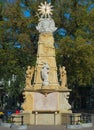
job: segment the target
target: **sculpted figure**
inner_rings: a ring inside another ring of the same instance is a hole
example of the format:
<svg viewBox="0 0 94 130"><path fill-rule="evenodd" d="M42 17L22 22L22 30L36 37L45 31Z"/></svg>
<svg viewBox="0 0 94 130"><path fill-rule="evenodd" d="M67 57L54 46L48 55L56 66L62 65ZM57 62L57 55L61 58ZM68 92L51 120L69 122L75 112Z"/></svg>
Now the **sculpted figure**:
<svg viewBox="0 0 94 130"><path fill-rule="evenodd" d="M67 76L65 68L65 66L61 67L60 65L59 72L60 70L60 75L61 87L67 87Z"/></svg>
<svg viewBox="0 0 94 130"><path fill-rule="evenodd" d="M34 71L34 67L31 68L31 66L28 66L26 72L26 88L32 87L31 86L31 82L33 75Z"/></svg>
<svg viewBox="0 0 94 130"><path fill-rule="evenodd" d="M54 21L52 18L44 18L46 19L42 18L41 18L39 23L37 27L35 28L41 33L45 32L49 32L54 33L52 32L56 31L57 27L56 29Z"/></svg>
<svg viewBox="0 0 94 130"><path fill-rule="evenodd" d="M44 63L44 64L41 71L41 76L43 81L42 85L44 86L48 86L49 84L48 76L49 74L49 65L46 63Z"/></svg>

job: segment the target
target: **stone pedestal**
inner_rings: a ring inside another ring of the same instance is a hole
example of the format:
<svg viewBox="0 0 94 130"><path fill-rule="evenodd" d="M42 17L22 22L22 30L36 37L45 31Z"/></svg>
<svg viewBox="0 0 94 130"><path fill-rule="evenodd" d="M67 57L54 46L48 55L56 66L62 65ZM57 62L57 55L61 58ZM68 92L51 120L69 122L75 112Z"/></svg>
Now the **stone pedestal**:
<svg viewBox="0 0 94 130"><path fill-rule="evenodd" d="M72 113L70 104L68 102L68 98L69 92L67 91L62 91L64 92L59 91L48 93L50 94L45 95L41 93L36 91L37 92L32 92L32 90L30 91L29 89L28 93L32 95L33 99L32 98L32 102L30 97L29 101L31 101L31 102L31 104L29 103L29 105L27 101L27 105L29 109L30 110L26 109L24 110L22 114L23 116L24 114L24 122L26 122L26 124L30 124L37 125L41 124L48 125L57 125L64 124L66 119L66 117L62 116L67 113L68 114ZM28 116L28 122L26 119ZM32 103L32 108L31 105ZM31 109L30 108L31 106Z"/></svg>

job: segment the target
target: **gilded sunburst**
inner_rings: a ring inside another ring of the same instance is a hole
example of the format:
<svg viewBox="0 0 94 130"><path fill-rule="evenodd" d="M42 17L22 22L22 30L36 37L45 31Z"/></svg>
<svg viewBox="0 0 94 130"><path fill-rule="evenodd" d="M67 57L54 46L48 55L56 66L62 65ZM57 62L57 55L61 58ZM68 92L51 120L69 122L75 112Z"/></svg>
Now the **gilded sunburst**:
<svg viewBox="0 0 94 130"><path fill-rule="evenodd" d="M53 9L51 8L54 7L50 5L52 4L50 3L45 2L44 5L42 2L38 7L40 8L38 10L40 15L42 16L40 17L45 17L46 18L51 16L52 14Z"/></svg>

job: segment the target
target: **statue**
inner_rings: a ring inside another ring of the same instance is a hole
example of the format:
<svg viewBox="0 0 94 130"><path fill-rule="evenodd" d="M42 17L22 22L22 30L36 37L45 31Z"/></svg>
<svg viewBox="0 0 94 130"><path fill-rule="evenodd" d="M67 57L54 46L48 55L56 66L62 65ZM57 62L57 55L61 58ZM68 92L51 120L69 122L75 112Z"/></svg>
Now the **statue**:
<svg viewBox="0 0 94 130"><path fill-rule="evenodd" d="M55 24L52 18L44 18L46 19L41 19L37 27L36 28L40 33L47 32L51 32L51 33L55 31L56 31L57 27L56 29Z"/></svg>
<svg viewBox="0 0 94 130"><path fill-rule="evenodd" d="M32 87L31 86L31 82L33 75L34 71L34 67L31 68L31 66L28 66L26 72L26 88Z"/></svg>
<svg viewBox="0 0 94 130"><path fill-rule="evenodd" d="M67 87L67 74L65 73L67 73L65 69L65 66L61 67L60 65L59 72L60 70L60 75L61 87Z"/></svg>
<svg viewBox="0 0 94 130"><path fill-rule="evenodd" d="M41 71L41 76L43 81L42 85L44 86L48 86L49 84L48 76L49 72L49 65L46 63L44 63L44 64Z"/></svg>

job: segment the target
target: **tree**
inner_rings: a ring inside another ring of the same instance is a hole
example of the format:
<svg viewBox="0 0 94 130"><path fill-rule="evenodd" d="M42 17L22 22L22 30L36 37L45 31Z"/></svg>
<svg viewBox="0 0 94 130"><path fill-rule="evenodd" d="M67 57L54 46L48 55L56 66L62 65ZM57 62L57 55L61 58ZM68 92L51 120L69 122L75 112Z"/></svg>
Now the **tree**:
<svg viewBox="0 0 94 130"><path fill-rule="evenodd" d="M94 84L94 68L93 70L94 64L94 36L93 38L94 30L93 22L94 18L94 10L93 10L90 12L88 12L89 2L86 6L79 4L77 0L72 1L70 0L70 2L68 1L58 1L56 13L57 12L61 15L55 16L55 19L59 28L64 28L66 31L66 36L64 37L63 38L59 31L60 36L59 34L58 36L58 30L56 34L56 41L59 45L58 49L57 50L57 63L60 64L65 65L67 69L68 73L68 81L69 85L71 88L75 86L92 86L90 85ZM68 13L67 18L65 15L66 11ZM59 7L62 5L62 8ZM62 57L59 57L60 56Z"/></svg>
<svg viewBox="0 0 94 130"><path fill-rule="evenodd" d="M4 88L9 97L13 97L12 100L12 101L16 99L21 92L22 91L25 84L25 71L27 66L29 65L33 66L35 64L37 47L37 43L38 33L35 28L36 20L34 8L35 8L35 3L32 3L32 7L29 3L26 3L26 1L21 1L19 0L15 3L14 3L6 5L6 10L4 5L1 12L2 18L2 19L0 22L0 29L1 27L0 34L0 67L0 79L3 79L4 83ZM32 8L32 12L30 17L25 17L24 12L24 11L29 10L31 9ZM13 80L13 75L15 78L15 80ZM16 102L18 100L14 101ZM33 16L34 13L34 18Z"/></svg>

